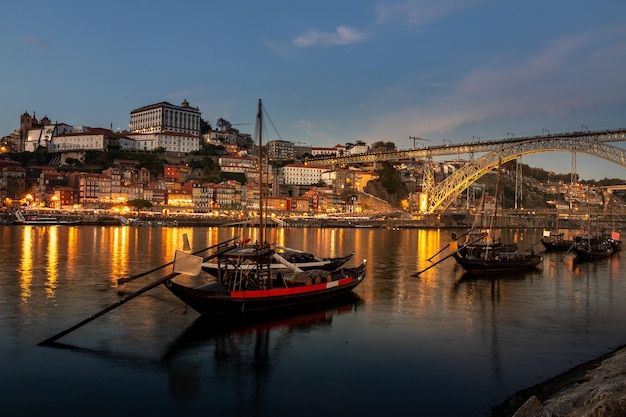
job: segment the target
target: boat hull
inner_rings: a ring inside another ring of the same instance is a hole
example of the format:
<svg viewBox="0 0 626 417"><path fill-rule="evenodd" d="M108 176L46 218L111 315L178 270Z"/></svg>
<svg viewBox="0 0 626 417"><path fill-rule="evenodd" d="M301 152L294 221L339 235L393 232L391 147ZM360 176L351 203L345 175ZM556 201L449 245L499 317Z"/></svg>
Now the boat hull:
<svg viewBox="0 0 626 417"><path fill-rule="evenodd" d="M361 283L365 277L365 263L355 268L348 268L332 272L334 278L327 282L268 289L237 291L229 291L217 288L213 289L200 287L193 288L178 284L169 279L165 284L169 290L191 308L201 314L237 314L275 310L288 309L304 305L325 301L349 293Z"/></svg>
<svg viewBox="0 0 626 417"><path fill-rule="evenodd" d="M501 255L490 259L468 259L455 252L454 259L469 273L487 273L510 272L531 270L535 268L542 262L543 258L538 255L512 254L516 256Z"/></svg>
<svg viewBox="0 0 626 417"><path fill-rule="evenodd" d="M562 241L548 241L542 238L541 242L547 252L553 252L566 251L570 250L575 243L573 240L569 241L566 240Z"/></svg>

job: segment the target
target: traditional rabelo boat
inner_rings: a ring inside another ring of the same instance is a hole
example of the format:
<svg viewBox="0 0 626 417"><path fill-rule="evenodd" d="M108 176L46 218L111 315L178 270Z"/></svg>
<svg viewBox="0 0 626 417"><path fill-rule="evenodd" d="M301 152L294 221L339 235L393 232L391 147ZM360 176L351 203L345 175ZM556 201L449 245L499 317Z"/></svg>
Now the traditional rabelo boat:
<svg viewBox="0 0 626 417"><path fill-rule="evenodd" d="M523 271L532 269L541 263L543 258L531 249L529 253L521 253L516 250L511 250L504 245L491 241L487 233L482 239L463 245L460 249L455 251L453 255L458 264L462 267L469 273L491 273L511 271Z"/></svg>
<svg viewBox="0 0 626 417"><path fill-rule="evenodd" d="M277 246L277 254L295 267L305 270L317 269L327 271L333 271L341 267L353 258L355 252L339 257L320 257L308 252L305 252L294 249ZM220 266L217 262L207 262L202 262L202 270L216 277ZM270 265L270 269L274 272L287 271L290 267L282 261L272 258ZM251 265L242 267L255 267ZM231 264L230 268L235 268Z"/></svg>
<svg viewBox="0 0 626 417"><path fill-rule="evenodd" d="M541 242L544 247L546 252L552 252L567 251L571 249L576 243L574 239L565 239L563 233L553 233L549 232L544 232L544 236L542 237Z"/></svg>
<svg viewBox="0 0 626 417"><path fill-rule="evenodd" d="M577 259L582 260L589 260L600 259L610 257L614 250L610 241L599 237L595 238L591 236L587 235L577 239L575 247L575 251Z"/></svg>
<svg viewBox="0 0 626 417"><path fill-rule="evenodd" d="M275 246L267 243L264 238L265 218L263 209L262 152L262 103L259 99L256 130L259 140L259 222L258 226L259 240L251 244L243 240L219 252L215 266L211 271L214 278L202 285L189 286L169 280L163 282L169 290L191 308L202 314L238 314L296 307L311 303L323 301L349 293L361 283L365 277L366 261L353 268L333 268L333 261L338 265L347 262L352 256L333 259L331 263L307 270L303 270L298 263L290 262L278 252ZM202 258L198 259L196 272L202 269ZM280 268L272 267L277 261L282 265Z"/></svg>
<svg viewBox="0 0 626 417"><path fill-rule="evenodd" d="M493 239L490 232L495 228L497 216L497 198L499 194L500 178L500 173L496 185L494 212L491 225L490 230L470 233L467 234L466 242L462 245L455 241L453 255L458 264L469 273L493 273L515 271L523 271L535 268L544 259L539 255L534 253L532 247L529 253L522 253L518 252L517 243L503 243L498 239Z"/></svg>
<svg viewBox="0 0 626 417"><path fill-rule="evenodd" d="M296 268L278 272L272 271L270 266L273 258L280 257L273 246L266 244L239 245L218 256L217 262L219 266L217 279L201 286L191 287L168 280L164 285L186 304L201 314L225 314L240 313L297 307L309 303L324 301L350 292L360 284L365 277L365 261L356 268L342 268L332 271L317 269L303 271Z"/></svg>

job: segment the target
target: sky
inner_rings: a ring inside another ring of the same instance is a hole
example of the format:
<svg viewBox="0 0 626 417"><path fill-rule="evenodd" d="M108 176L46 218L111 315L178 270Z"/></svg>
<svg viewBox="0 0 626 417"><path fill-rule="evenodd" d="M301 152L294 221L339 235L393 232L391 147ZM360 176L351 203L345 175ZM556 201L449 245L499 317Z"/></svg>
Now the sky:
<svg viewBox="0 0 626 417"><path fill-rule="evenodd" d="M258 98L262 101L272 124L267 136L322 148L361 140L368 144L380 141L393 142L399 150L413 147L412 136L428 140L417 142L424 146L578 131L626 128L626 2L622 0L383 0L322 0L302 2L282 0L176 1L109 0L100 2L31 0L27 2L5 1L0 6L0 137L19 129L19 116L25 112L69 124L127 130L132 109L164 101L179 105L186 99L214 128L218 118L224 118L244 133L253 133ZM577 173L584 179L626 178L626 169L605 160L576 154ZM572 155L552 152L523 156L522 163L562 173L571 172Z"/></svg>

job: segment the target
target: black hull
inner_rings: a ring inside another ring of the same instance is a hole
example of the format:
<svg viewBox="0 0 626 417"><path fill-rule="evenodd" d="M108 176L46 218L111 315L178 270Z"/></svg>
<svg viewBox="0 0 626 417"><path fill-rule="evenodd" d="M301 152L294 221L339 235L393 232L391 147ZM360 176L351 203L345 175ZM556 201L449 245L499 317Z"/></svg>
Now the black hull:
<svg viewBox="0 0 626 417"><path fill-rule="evenodd" d="M516 254L516 257L507 259L505 257L501 257L489 259L468 259L463 257L456 253L454 257L461 267L462 267L469 273L487 273L508 272L525 271L535 269L543 259L537 255L524 255Z"/></svg>
<svg viewBox="0 0 626 417"><path fill-rule="evenodd" d="M590 260L601 259L610 257L613 252L613 248L609 247L608 248L595 250L576 249L576 255L579 260Z"/></svg>
<svg viewBox="0 0 626 417"><path fill-rule="evenodd" d="M165 284L169 290L191 308L201 314L228 315L289 309L326 301L348 294L362 282L365 276L365 264L355 268L346 268L340 271L333 272L334 275L344 272L348 277L326 283L321 283L288 288L276 288L271 290L249 291L242 291L210 290L198 288L192 288L178 284L169 280Z"/></svg>
<svg viewBox="0 0 626 417"><path fill-rule="evenodd" d="M552 242L548 241L542 239L541 242L542 243L544 247L546 252L564 252L569 250L575 242L573 241Z"/></svg>

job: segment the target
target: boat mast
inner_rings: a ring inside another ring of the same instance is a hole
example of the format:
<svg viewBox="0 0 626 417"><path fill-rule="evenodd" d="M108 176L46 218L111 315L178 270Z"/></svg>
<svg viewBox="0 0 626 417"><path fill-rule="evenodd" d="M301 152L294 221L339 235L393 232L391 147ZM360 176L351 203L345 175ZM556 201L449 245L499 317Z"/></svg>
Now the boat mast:
<svg viewBox="0 0 626 417"><path fill-rule="evenodd" d="M263 199L263 173L262 164L263 160L262 155L262 132L263 128L262 123L262 101L260 98L258 101L257 123L258 131L258 173L259 195L259 240L260 244L265 244L264 230L265 232L265 221L263 207L264 200Z"/></svg>

